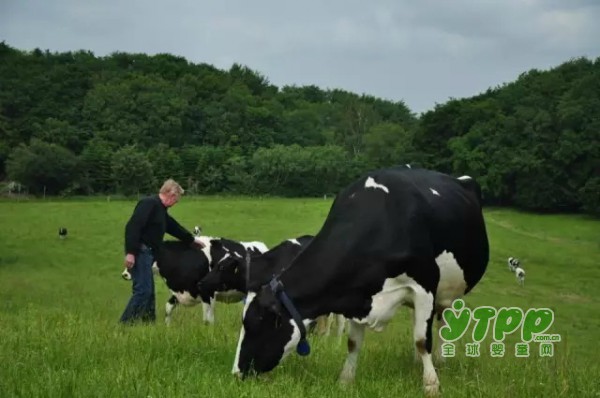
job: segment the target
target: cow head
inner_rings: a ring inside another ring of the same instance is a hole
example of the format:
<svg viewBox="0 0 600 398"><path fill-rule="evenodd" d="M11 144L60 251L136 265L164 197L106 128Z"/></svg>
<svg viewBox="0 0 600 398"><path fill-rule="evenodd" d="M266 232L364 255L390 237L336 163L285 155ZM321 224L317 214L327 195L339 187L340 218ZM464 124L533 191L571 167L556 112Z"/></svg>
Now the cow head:
<svg viewBox="0 0 600 398"><path fill-rule="evenodd" d="M233 373L243 378L252 373L258 374L270 371L275 367L295 348L300 355L307 355L310 349L305 339L307 321L300 320L300 316L287 296L275 285L279 282L274 279L271 283L261 287L257 293L250 292L247 297L243 313L243 320L241 333L233 369Z"/></svg>
<svg viewBox="0 0 600 398"><path fill-rule="evenodd" d="M214 296L216 292L220 292L234 290L244 293L246 290L246 282L245 261L241 258L235 255L225 255L227 256L217 263L211 270L197 285L201 297L205 298Z"/></svg>

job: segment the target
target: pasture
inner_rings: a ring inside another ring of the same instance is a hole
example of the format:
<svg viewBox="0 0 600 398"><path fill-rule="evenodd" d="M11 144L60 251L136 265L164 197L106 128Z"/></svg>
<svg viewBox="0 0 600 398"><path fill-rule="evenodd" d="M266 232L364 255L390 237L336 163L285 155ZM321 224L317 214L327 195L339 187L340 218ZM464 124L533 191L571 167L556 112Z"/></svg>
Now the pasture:
<svg viewBox="0 0 600 398"><path fill-rule="evenodd" d="M169 295L162 280L156 276L158 324L123 328L116 323L130 295L131 285L121 279L124 224L133 210L134 202L97 200L0 202L0 397L49 397L60 396L111 397L164 397L187 396L210 397L383 397L422 396L422 364L414 362L410 310L401 308L393 322L381 333L367 331L354 386L340 387L336 380L346 354L346 343L334 337L310 336L312 352L308 357L290 356L274 371L259 380L237 381L230 373L239 332L242 305L217 303L214 326L203 325L201 306L175 309L171 327L163 325L164 304ZM600 397L600 367L597 360L600 349L600 298L597 285L600 278L600 222L581 216L536 215L501 209L485 209L492 258L482 282L464 299L470 308L480 305L552 308L556 318L549 332L561 334L562 341L555 344L554 357L540 357L537 343L532 344L530 358L517 358L514 354L514 336L509 336L505 358L490 358L488 345L482 345L480 358L465 357L463 339L457 345L457 357L436 362L443 397ZM169 212L190 230L199 223L206 234L242 240L262 240L270 246L291 237L319 231L332 201L320 199L266 199L185 197ZM518 257L527 273L524 287L519 286L505 263L509 256ZM63 241L57 237L58 226L67 226L70 235ZM435 325L436 347L440 343Z"/></svg>

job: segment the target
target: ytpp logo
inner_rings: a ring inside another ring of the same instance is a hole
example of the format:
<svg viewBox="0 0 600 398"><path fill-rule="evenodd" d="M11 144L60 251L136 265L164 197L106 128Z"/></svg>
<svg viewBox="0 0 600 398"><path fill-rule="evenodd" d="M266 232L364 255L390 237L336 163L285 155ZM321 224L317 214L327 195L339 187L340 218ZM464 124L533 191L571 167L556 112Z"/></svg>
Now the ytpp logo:
<svg viewBox="0 0 600 398"><path fill-rule="evenodd" d="M540 349L540 356L553 356L552 342L560 341L560 335L544 334L554 322L554 312L549 308L530 309L525 312L522 308L512 307L508 308L504 307L498 310L493 307L487 306L478 307L472 310L467 307L462 299L458 299L453 302L452 307L444 310L443 315L446 324L439 331L439 335L446 343L442 346L443 356L454 356L454 347L453 342L463 337L472 321L474 323L472 337L473 343L466 344L466 356L479 356L479 346L488 333L491 326L494 342L490 346L491 356L504 356L504 340L507 335L514 333L520 328L520 335L522 342L515 345L515 356L529 356L529 342L541 342Z"/></svg>

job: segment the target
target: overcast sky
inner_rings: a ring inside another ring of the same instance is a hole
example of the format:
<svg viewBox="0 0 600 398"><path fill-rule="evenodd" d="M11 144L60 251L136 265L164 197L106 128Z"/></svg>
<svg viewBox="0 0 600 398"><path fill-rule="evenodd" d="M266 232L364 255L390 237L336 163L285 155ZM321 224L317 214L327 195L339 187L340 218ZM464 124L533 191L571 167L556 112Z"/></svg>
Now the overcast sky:
<svg viewBox="0 0 600 398"><path fill-rule="evenodd" d="M196 63L204 62L226 70L236 61L260 73L277 86L314 84L324 89L339 88L359 94L363 93L395 101L403 101L416 113L428 110L450 98L468 97L517 78L519 74L532 68L548 69L574 57L585 56L596 59L600 54L600 0L348 0L129 0L0 0L0 40L23 51L37 48L59 51L86 49L101 57L114 51L176 54Z"/></svg>

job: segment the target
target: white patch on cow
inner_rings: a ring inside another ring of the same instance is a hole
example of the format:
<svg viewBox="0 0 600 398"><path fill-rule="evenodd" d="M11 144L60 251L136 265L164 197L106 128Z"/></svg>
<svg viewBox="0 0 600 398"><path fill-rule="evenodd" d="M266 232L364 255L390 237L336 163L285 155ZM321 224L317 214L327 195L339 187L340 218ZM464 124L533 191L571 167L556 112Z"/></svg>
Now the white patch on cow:
<svg viewBox="0 0 600 398"><path fill-rule="evenodd" d="M389 189L384 185L376 183L374 179L372 177L368 177L366 181L365 182L365 188L369 188L380 189L387 193L389 193Z"/></svg>
<svg viewBox="0 0 600 398"><path fill-rule="evenodd" d="M427 338L427 327L428 321L431 317L434 309L434 303L433 296L430 292L426 292L424 288L419 285L416 285L413 298L414 312L414 328L413 335L415 347L421 346L419 352L423 365L423 382L426 395L437 395L439 391L439 380L432 361L431 354L422 346L425 342Z"/></svg>
<svg viewBox="0 0 600 398"><path fill-rule="evenodd" d="M293 350L300 340L301 335L300 330L293 319L290 319L289 321L293 328L292 335L291 333L290 339L285 345L283 355L281 361L287 357ZM308 319L304 319L303 323L306 329L313 320Z"/></svg>
<svg viewBox="0 0 600 398"><path fill-rule="evenodd" d="M258 241L253 241L251 242L239 242L247 249L245 250L254 249L261 253L263 253L269 250L265 243Z"/></svg>
<svg viewBox="0 0 600 398"><path fill-rule="evenodd" d="M296 239L288 239L288 241L294 244L299 246L301 245L299 241Z"/></svg>
<svg viewBox="0 0 600 398"><path fill-rule="evenodd" d="M458 177L457 179L462 180L469 180L473 178L467 175L463 175L465 176Z"/></svg>
<svg viewBox="0 0 600 398"><path fill-rule="evenodd" d="M196 298L195 298L187 291L179 292L171 291L172 293L177 299L179 303L185 306L192 306L197 304L201 302L201 301L200 297Z"/></svg>
<svg viewBox="0 0 600 398"><path fill-rule="evenodd" d="M202 301L203 313L203 318L204 322L211 324L214 324L214 300L212 297L210 300L210 304L208 304Z"/></svg>
<svg viewBox="0 0 600 398"><path fill-rule="evenodd" d="M366 324L376 331L382 331L387 324L394 315L399 306L406 303L413 303L415 291L424 289L412 278L402 274L394 278L387 278L384 282L382 290L372 296L372 301L371 310L365 318L359 319L352 319L359 324Z"/></svg>
<svg viewBox="0 0 600 398"><path fill-rule="evenodd" d="M343 384L351 384L354 380L357 366L358 358L364 340L365 328L365 324L360 324L354 321L350 321L349 325L348 342L348 353L339 377L340 382Z"/></svg>
<svg viewBox="0 0 600 398"><path fill-rule="evenodd" d="M237 252L235 250L233 253L236 257L241 258L243 257Z"/></svg>
<svg viewBox="0 0 600 398"><path fill-rule="evenodd" d="M240 373L240 370L238 365L239 361L239 357L243 340L245 335L245 330L243 325L242 325L239 338L235 356L234 363L232 369L232 374L236 375ZM256 292L248 292L242 315L242 319L244 319L246 315L248 308L256 296Z"/></svg>
<svg viewBox="0 0 600 398"><path fill-rule="evenodd" d="M171 316L172 312L175 307L175 305L167 301L165 305L165 322L168 326L171 322Z"/></svg>
<svg viewBox="0 0 600 398"><path fill-rule="evenodd" d="M285 345L281 361L285 358L293 351L293 347L295 347L298 343L300 339L300 331L293 319L290 319L289 321L293 329L290 339Z"/></svg>
<svg viewBox="0 0 600 398"><path fill-rule="evenodd" d="M218 238L207 236L201 236L199 237L198 237L205 246L202 250L202 251L206 256L208 260L208 263L211 264L212 262L212 258L210 252L211 247L211 243L210 241L214 239L218 239Z"/></svg>
<svg viewBox="0 0 600 398"><path fill-rule="evenodd" d="M435 260L440 271L440 280L438 286L436 297L436 304L445 308L449 308L454 300L463 296L466 288L467 287L464 276L464 272L458 264L452 252L444 251Z"/></svg>
<svg viewBox="0 0 600 398"><path fill-rule="evenodd" d="M223 258L220 259L218 263L220 263L229 257L230 257L229 253L226 253Z"/></svg>
<svg viewBox="0 0 600 398"><path fill-rule="evenodd" d="M433 195L440 196L442 196L439 193L439 192L432 188L429 188Z"/></svg>

